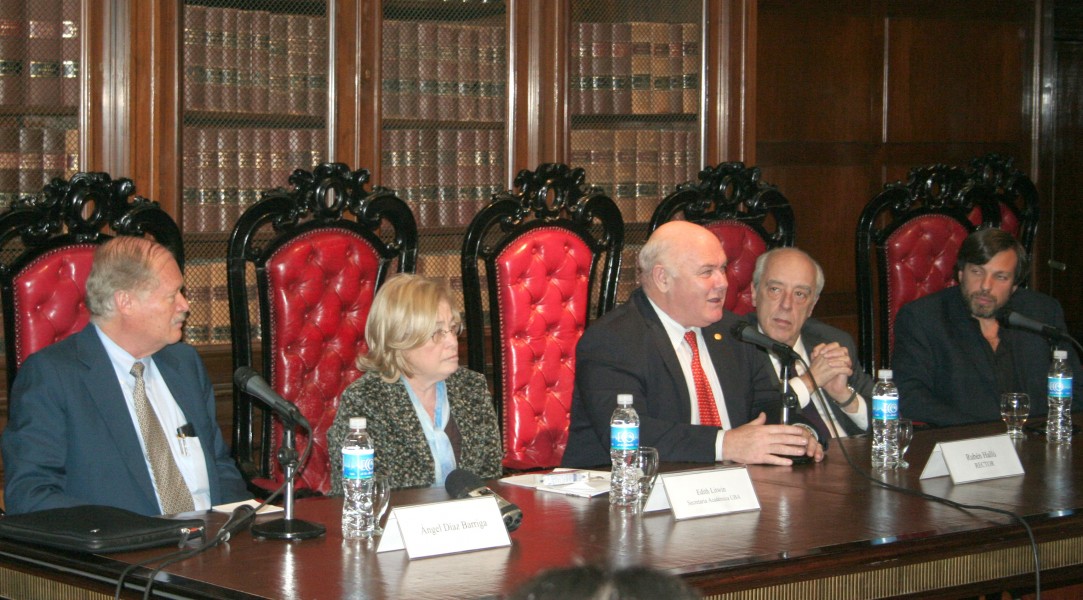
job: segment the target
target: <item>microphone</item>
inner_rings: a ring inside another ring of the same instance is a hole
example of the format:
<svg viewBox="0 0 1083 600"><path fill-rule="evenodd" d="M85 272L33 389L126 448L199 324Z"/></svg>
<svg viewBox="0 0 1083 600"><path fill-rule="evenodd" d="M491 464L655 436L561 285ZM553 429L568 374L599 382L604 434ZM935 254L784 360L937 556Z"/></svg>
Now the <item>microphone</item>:
<svg viewBox="0 0 1083 600"><path fill-rule="evenodd" d="M1065 333L1058 328L1035 320L1025 316L1005 306L997 311L996 318L1002 325L1027 331L1041 335L1051 340L1056 340L1067 339Z"/></svg>
<svg viewBox="0 0 1083 600"><path fill-rule="evenodd" d="M462 469L455 469L447 475L445 486L447 493L458 500L472 497L483 497L487 496L495 498L500 509L506 529L510 532L514 531L520 526L523 516L521 509L515 504L507 501L486 486L484 482L475 473Z"/></svg>
<svg viewBox="0 0 1083 600"><path fill-rule="evenodd" d="M234 382L243 392L247 393L260 400L267 405L284 420L292 422L311 432L311 426L307 420L293 403L289 402L276 393L264 378L252 368L247 366L242 366L235 371Z"/></svg>
<svg viewBox="0 0 1083 600"><path fill-rule="evenodd" d="M768 351L773 352L783 358L787 358L795 363L802 360L799 354L796 353L791 346L777 341L759 332L752 323L742 322L737 322L731 329L732 335L741 341L755 345Z"/></svg>
<svg viewBox="0 0 1083 600"><path fill-rule="evenodd" d="M227 542L231 539L232 535L245 528L249 523L251 517L255 515L255 511L253 507L247 504L241 504L233 510L231 515L218 531L212 542L214 544Z"/></svg>

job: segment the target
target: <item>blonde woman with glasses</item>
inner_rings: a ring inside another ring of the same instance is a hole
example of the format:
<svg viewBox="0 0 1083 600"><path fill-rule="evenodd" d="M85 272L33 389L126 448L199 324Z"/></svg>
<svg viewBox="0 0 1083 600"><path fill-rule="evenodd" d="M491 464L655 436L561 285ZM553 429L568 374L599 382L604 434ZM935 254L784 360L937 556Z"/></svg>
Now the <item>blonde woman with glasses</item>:
<svg viewBox="0 0 1083 600"><path fill-rule="evenodd" d="M485 479L501 476L501 445L495 412L484 376L459 366L458 348L463 322L446 286L423 276L403 274L388 280L376 293L365 328L369 353L358 359L358 366L365 373L343 391L334 423L327 433L333 474L341 471L341 455L337 451L348 432L349 417L366 417L368 430L374 441L376 473L389 476L393 489L444 485L446 475L456 468L466 469ZM332 494L342 495L340 477L332 477Z"/></svg>

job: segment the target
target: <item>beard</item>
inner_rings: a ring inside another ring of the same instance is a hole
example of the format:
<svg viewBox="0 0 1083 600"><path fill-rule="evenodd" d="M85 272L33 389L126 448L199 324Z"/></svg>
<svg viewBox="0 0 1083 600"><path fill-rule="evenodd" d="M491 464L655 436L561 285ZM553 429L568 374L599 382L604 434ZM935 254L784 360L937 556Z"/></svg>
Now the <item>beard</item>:
<svg viewBox="0 0 1083 600"><path fill-rule="evenodd" d="M979 318L993 318L998 310L1002 305L996 302L996 298L991 295L978 291L965 295L967 304L972 316ZM984 306L977 301L979 299L985 300L990 303Z"/></svg>

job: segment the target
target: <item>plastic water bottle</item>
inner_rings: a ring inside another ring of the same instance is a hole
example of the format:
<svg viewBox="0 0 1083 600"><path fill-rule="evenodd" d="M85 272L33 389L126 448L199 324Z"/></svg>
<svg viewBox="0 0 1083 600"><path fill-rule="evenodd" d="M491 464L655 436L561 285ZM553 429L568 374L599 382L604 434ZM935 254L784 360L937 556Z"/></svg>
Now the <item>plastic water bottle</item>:
<svg viewBox="0 0 1083 600"><path fill-rule="evenodd" d="M1071 413L1073 394L1073 374L1067 363L1067 352L1063 350L1055 350L1053 354L1053 361L1047 378L1047 391L1048 412L1046 428L1046 435L1048 443L1071 444L1073 423Z"/></svg>
<svg viewBox="0 0 1083 600"><path fill-rule="evenodd" d="M611 452L612 470L611 475L610 504L616 506L634 506L638 503L640 488L638 470L639 436L640 419L632 406L633 397L629 394L620 394L617 398L617 407L611 419Z"/></svg>
<svg viewBox="0 0 1083 600"><path fill-rule="evenodd" d="M893 381L893 372L888 369L881 369L878 373L879 378L873 389L872 420L873 441L872 446L872 466L874 470L883 471L896 469L898 462L898 415L899 397L898 390Z"/></svg>
<svg viewBox="0 0 1083 600"><path fill-rule="evenodd" d="M344 539L356 539L372 537L376 527L373 506L374 447L366 429L367 423L365 417L352 417L349 421L350 431L344 441L342 448L342 486L344 494L342 529Z"/></svg>

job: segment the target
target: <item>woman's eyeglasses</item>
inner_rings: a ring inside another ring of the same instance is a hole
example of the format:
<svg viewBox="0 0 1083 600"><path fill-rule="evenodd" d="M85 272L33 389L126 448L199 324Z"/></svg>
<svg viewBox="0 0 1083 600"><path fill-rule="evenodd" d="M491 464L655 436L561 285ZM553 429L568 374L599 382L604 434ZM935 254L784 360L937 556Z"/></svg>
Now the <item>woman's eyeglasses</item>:
<svg viewBox="0 0 1083 600"><path fill-rule="evenodd" d="M431 336L431 340L435 343L441 342L447 335L451 335L457 338L461 336L465 327L462 321L451 322L450 328L444 329L436 329Z"/></svg>

